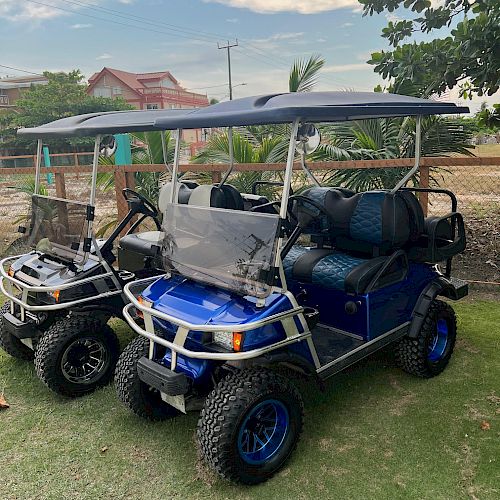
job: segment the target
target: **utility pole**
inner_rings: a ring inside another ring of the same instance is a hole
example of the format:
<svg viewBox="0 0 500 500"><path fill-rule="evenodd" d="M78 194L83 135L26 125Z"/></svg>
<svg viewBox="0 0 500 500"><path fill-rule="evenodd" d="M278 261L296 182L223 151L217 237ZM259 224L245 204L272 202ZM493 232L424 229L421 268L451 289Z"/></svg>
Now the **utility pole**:
<svg viewBox="0 0 500 500"><path fill-rule="evenodd" d="M233 98L232 78L231 71L231 62L230 49L238 46L238 40L236 39L234 43L230 43L229 40L228 40L226 45L220 45L218 42L218 49L227 49L228 69L228 75L229 95L229 99L232 100Z"/></svg>
<svg viewBox="0 0 500 500"><path fill-rule="evenodd" d="M231 173L234 167L234 157L233 134L233 129L230 125L228 128L228 135L229 157L229 168L223 178L218 184L219 187L223 185L226 181ZM232 100L233 98L232 76L231 73L231 64L230 49L239 45L237 38L234 43L230 43L228 40L226 45L220 45L218 42L218 49L227 49L228 69L228 77L229 95L229 99Z"/></svg>

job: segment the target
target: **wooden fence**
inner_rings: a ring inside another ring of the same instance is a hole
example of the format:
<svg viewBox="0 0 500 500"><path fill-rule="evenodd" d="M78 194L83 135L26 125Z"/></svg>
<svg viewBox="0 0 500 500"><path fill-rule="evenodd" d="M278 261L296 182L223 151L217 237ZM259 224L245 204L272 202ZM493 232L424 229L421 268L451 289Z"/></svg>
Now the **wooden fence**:
<svg viewBox="0 0 500 500"><path fill-rule="evenodd" d="M100 172L113 172L117 207L119 218L123 217L128 209L121 194L122 188L135 188L134 177L134 172L164 172L166 167L162 164L134 164L125 166L105 165L98 166ZM430 175L430 167L436 167L444 168L461 166L463 167L500 166L500 157L426 157L421 159L419 174L420 187L429 187ZM413 157L404 159L360 160L313 162L307 164L312 171L321 171L345 169L366 169L411 167L415 164ZM54 174L56 195L62 198L66 198L66 174L74 174L91 173L92 169L90 165L78 164L78 157L89 153L74 153L74 164L70 166L43 167L44 174L49 173ZM222 174L228 169L228 164L183 164L179 166L181 172L210 173L213 183L220 182ZM284 163L242 163L234 165L234 172L257 171L284 171ZM34 167L22 167L20 168L0 168L0 175L34 175ZM428 205L428 193L420 193L420 201L425 214L427 213ZM294 164L294 170L301 170L300 163Z"/></svg>

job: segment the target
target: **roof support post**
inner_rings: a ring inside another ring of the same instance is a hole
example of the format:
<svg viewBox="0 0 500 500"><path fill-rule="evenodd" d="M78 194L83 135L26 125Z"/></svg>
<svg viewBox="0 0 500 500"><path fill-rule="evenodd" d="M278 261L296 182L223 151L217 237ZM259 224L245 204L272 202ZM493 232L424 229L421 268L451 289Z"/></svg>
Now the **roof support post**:
<svg viewBox="0 0 500 500"><path fill-rule="evenodd" d="M280 209L280 216L282 219L286 218L287 214L288 199L289 199L291 183L292 179L294 158L295 154L295 146L296 138L300 121L300 118L296 118L293 123L291 128L291 132L289 146L288 151L286 168L284 180L284 184L281 204Z"/></svg>
<svg viewBox="0 0 500 500"><path fill-rule="evenodd" d="M40 180L41 161L42 157L42 141L43 140L39 139L37 141L37 145L35 163L35 180L34 193L35 195L39 194Z"/></svg>
<svg viewBox="0 0 500 500"><path fill-rule="evenodd" d="M234 167L234 155L233 132L233 127L228 127L228 141L229 163L229 168L224 175L222 179L219 183L219 187L223 185L227 180L229 176L232 172Z"/></svg>
<svg viewBox="0 0 500 500"><path fill-rule="evenodd" d="M166 132L163 130L160 131L161 137L161 138L163 162L168 171L172 174L172 169L168 163L168 154L165 135Z"/></svg>
<svg viewBox="0 0 500 500"><path fill-rule="evenodd" d="M177 129L176 133L177 131L175 146L174 159L172 172L172 176L170 198L170 203L174 203L177 202L175 194L177 192L178 172L179 168L180 152L181 141L182 129Z"/></svg>
<svg viewBox="0 0 500 500"><path fill-rule="evenodd" d="M89 204L92 206L95 206L96 189L97 177L98 166L99 160L99 152L101 140L101 135L97 135L95 138L93 157L92 171L91 188Z"/></svg>
<svg viewBox="0 0 500 500"><path fill-rule="evenodd" d="M397 184L392 190L391 193L397 192L400 188L404 187L407 183L419 169L420 164L421 150L421 125L422 115L415 116L416 121L415 138L415 162L414 166Z"/></svg>

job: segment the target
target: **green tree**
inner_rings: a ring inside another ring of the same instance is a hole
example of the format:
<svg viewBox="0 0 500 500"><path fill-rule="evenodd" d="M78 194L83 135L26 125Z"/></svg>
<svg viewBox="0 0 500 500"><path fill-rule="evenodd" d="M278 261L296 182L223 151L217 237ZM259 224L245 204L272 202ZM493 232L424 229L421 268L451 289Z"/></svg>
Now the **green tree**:
<svg viewBox="0 0 500 500"><path fill-rule="evenodd" d="M414 93L421 96L429 96L434 93L441 93L458 85L462 96L468 99L474 95L492 95L500 88L500 2L496 0L445 0L436 4L428 0L359 0L363 6L364 16L387 11L392 13L401 7L412 10L414 18L390 21L381 34L393 46L393 50L374 52L368 62L374 66L374 70L385 78L390 79L398 86L415 88ZM452 27L450 36L419 43L401 43L417 31L426 34L443 27Z"/></svg>
<svg viewBox="0 0 500 500"><path fill-rule="evenodd" d="M87 113L132 109L122 98L114 99L90 96L86 92L86 86L83 82L84 78L78 69L67 73L59 73L43 72L48 81L47 85L34 85L23 93L16 103L18 112L0 116L0 128L3 141L2 148L19 151L33 151L34 141L21 138L16 136L16 130L21 127L35 127L65 117ZM87 146L90 142L85 139L61 139L46 141L47 144L66 150L81 146Z"/></svg>
<svg viewBox="0 0 500 500"><path fill-rule="evenodd" d="M481 129L493 132L500 130L500 104L494 104L491 110L486 106L482 107L480 111L476 114L475 118L478 124Z"/></svg>

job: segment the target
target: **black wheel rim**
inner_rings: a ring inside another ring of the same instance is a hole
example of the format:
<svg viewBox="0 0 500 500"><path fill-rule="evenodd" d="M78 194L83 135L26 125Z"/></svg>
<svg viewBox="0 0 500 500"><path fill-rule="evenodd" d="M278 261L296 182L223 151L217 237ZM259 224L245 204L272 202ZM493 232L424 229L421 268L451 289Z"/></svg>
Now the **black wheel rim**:
<svg viewBox="0 0 500 500"><path fill-rule="evenodd" d="M74 341L66 347L61 359L61 370L64 377L69 381L76 384L83 384L87 385L96 382L109 365L110 355L104 343L100 340L92 338L81 338Z"/></svg>

